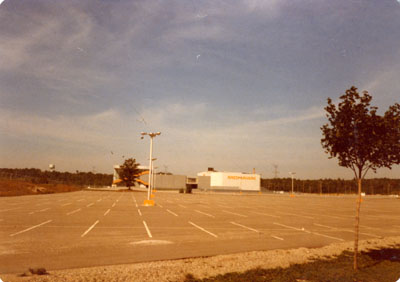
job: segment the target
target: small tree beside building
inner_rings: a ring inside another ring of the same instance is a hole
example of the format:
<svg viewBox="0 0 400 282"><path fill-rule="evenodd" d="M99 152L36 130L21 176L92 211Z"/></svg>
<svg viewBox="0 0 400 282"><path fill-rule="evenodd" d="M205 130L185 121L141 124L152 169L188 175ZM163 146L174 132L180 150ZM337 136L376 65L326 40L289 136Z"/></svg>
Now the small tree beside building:
<svg viewBox="0 0 400 282"><path fill-rule="evenodd" d="M135 184L136 180L139 176L138 176L141 171L138 167L140 164L135 162L137 161L133 158L129 158L124 161L123 165L121 165L119 170L118 173L121 179L129 189Z"/></svg>
<svg viewBox="0 0 400 282"><path fill-rule="evenodd" d="M370 105L372 97L366 90L360 95L354 86L347 90L345 94L340 97L341 100L337 106L328 97L328 106L325 108L329 122L321 127L323 137L321 140L322 146L330 156L329 158L338 158L339 164L341 166L349 168L353 170L358 186L358 197L356 211L354 255L354 269L357 270L358 266L357 260L358 250L359 228L362 185L362 181L369 170L376 172L377 168L385 167L391 169L392 165L396 164L400 164L400 104L397 103L390 107L382 116L377 113L378 108Z"/></svg>

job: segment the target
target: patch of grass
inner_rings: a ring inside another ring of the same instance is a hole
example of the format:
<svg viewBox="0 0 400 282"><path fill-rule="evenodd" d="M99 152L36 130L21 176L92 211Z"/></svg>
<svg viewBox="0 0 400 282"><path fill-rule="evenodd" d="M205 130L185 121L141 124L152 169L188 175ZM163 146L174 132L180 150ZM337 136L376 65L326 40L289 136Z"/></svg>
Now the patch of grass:
<svg viewBox="0 0 400 282"><path fill-rule="evenodd" d="M57 193L77 191L82 190L82 187L72 185L58 184L35 184L30 182L19 180L12 180L0 179L0 196L14 196L29 195L44 194Z"/></svg>
<svg viewBox="0 0 400 282"><path fill-rule="evenodd" d="M328 259L318 259L312 262L303 264L294 264L287 268L262 269L260 268L250 270L243 273L239 273L235 272L202 279L197 279L191 274L187 274L185 282L207 282L214 281L219 282L226 281L231 282L238 281L252 281L256 282L261 281L288 282L311 281L338 281L342 282L352 281L372 282L383 281L397 281L400 277L400 245L393 248L363 252L359 255L359 269L357 272L353 271L353 253L348 251L344 252L336 258Z"/></svg>

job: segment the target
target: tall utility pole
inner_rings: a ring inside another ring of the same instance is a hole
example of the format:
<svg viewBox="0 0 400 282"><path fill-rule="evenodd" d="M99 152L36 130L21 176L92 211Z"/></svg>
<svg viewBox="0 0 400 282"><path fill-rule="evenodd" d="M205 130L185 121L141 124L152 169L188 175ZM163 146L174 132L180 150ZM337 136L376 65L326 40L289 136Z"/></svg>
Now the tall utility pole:
<svg viewBox="0 0 400 282"><path fill-rule="evenodd" d="M289 172L290 176L291 174L292 182L292 188L291 197L295 196L294 195L294 175L297 173L295 172Z"/></svg>
<svg viewBox="0 0 400 282"><path fill-rule="evenodd" d="M161 134L161 132L151 133L153 132L148 133L144 132L141 132L142 137L146 135L148 135L150 138L150 144L149 171L149 180L148 195L147 200L144 201L144 205L147 206L154 206L154 201L150 198L152 188L153 172L152 167L153 169L153 160L152 156L153 146L153 138Z"/></svg>
<svg viewBox="0 0 400 282"><path fill-rule="evenodd" d="M278 169L278 165L276 164L271 165L273 166L274 170L273 169L274 177L275 178L277 178L279 173Z"/></svg>

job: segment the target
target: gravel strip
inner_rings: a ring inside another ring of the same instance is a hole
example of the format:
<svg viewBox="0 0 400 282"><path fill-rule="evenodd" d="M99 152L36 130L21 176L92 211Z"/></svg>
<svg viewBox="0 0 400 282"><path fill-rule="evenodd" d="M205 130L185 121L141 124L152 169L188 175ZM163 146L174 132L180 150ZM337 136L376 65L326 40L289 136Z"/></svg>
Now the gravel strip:
<svg viewBox="0 0 400 282"><path fill-rule="evenodd" d="M345 242L332 244L319 248L310 249L308 248L303 248L284 250L257 251L227 255L221 255L203 258L196 258L120 265L61 270L49 271L49 275L21 277L15 274L0 275L0 277L4 282L23 281L80 281L84 282L91 281L145 281L149 282L170 281L183 281L186 274L190 273L198 278L202 278L230 272L241 272L258 267L265 268L287 267L296 263L305 263L316 258L324 258L338 255L344 251L353 249L353 242ZM376 249L400 245L400 236L360 241L359 248L361 251L369 249Z"/></svg>

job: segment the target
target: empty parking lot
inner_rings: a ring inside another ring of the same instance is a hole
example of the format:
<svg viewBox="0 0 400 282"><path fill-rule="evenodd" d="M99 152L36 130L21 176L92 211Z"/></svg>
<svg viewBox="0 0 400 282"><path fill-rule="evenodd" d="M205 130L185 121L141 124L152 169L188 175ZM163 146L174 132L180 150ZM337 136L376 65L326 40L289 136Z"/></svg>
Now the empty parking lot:
<svg viewBox="0 0 400 282"><path fill-rule="evenodd" d="M49 269L56 269L169 259L197 256L204 256L247 251L301 247L317 247L336 242L351 241L354 237L355 196L337 196L299 195L293 198L286 195L262 194L245 195L233 194L182 194L167 192L157 192L155 197L156 207L145 207L141 205L148 194L141 192L82 191L72 193L0 198L0 273L10 273L23 271L30 267L45 267ZM400 235L400 199L368 197L362 203L361 216L360 239L366 239Z"/></svg>

